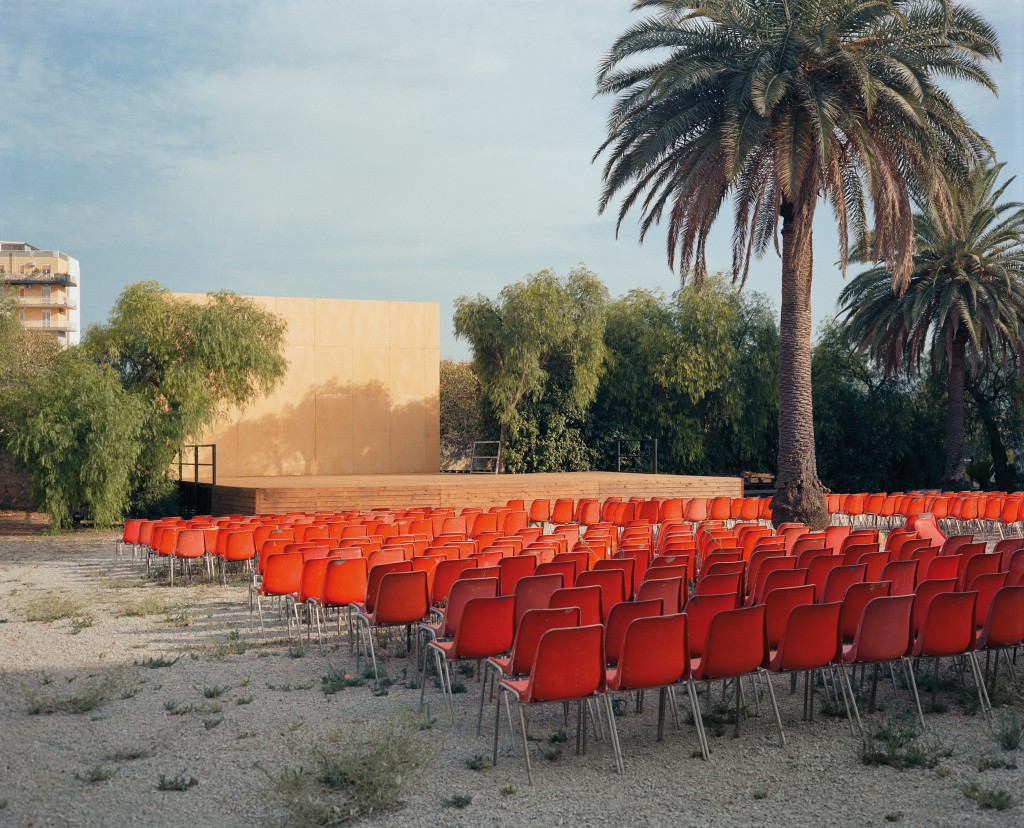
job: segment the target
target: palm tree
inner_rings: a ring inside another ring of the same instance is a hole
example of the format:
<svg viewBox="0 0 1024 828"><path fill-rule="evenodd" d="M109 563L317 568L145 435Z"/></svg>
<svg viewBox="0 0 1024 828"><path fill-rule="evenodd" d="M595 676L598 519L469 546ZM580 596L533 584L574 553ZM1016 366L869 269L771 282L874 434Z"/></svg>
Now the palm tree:
<svg viewBox="0 0 1024 828"><path fill-rule="evenodd" d="M995 90L981 62L998 55L995 31L973 11L948 0L636 0L635 8L652 7L656 13L632 26L616 42L598 69L598 93L617 95L609 118L607 138L594 157L606 153L600 210L621 194L618 224L634 206L641 214L641 238L666 216L669 265L700 282L706 273L705 252L711 226L728 201L733 205L733 273L743 284L752 255L762 256L781 234L782 279L778 486L772 505L775 522L801 520L817 528L829 520L816 468L811 397L811 335L812 227L819 196L827 198L839 227L841 264L845 274L850 240L871 231L873 260L883 261L900 285L910 277L913 248L912 196L933 201L948 213L969 161L989 152L988 145L968 124L935 80L942 77L971 80Z"/></svg>
<svg viewBox="0 0 1024 828"><path fill-rule="evenodd" d="M966 483L963 453L964 438L965 385L969 372L978 373L983 363L1024 353L1024 204L1000 201L1013 178L1000 185L996 182L1004 165L987 162L974 168L970 185L962 191L954 212L948 217L932 206L914 216L915 244L912 273L902 292L893 291L892 272L879 266L858 275L841 293L839 303L853 339L891 374L904 369L908 374L920 370L924 353L928 352L932 367L945 375L947 387L946 440L943 486L960 487Z"/></svg>

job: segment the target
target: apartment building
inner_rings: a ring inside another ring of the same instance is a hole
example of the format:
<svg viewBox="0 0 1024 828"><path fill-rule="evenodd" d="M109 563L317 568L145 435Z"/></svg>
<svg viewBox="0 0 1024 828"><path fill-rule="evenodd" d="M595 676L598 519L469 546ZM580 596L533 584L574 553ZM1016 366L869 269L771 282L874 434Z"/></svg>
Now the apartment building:
<svg viewBox="0 0 1024 828"><path fill-rule="evenodd" d="M0 285L6 294L17 298L19 319L25 327L50 333L62 346L78 344L80 337L80 270L78 260L60 251L42 250L24 242L0 241Z"/></svg>

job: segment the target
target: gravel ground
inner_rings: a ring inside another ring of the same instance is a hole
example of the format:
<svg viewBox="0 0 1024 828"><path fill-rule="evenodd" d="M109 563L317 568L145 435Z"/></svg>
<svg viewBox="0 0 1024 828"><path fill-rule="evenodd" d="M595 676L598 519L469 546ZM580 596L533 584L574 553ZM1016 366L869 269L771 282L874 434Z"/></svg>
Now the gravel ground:
<svg viewBox="0 0 1024 828"><path fill-rule="evenodd" d="M223 587L193 582L167 587L164 575L147 580L140 568L112 559L113 536L91 533L54 537L20 533L0 537L0 826L35 826L300 824L270 780L290 769L315 767L315 748L338 749L417 709L420 692L397 681L384 696L374 696L369 686L355 686L327 696L320 679L336 668L358 677L360 672L345 640L331 630L324 651L290 646L275 612L267 640L251 628L244 580ZM961 792L965 783L1003 790L1024 801L1021 751L1002 751L985 721L963 711L971 696L952 688L938 694L947 712L928 714L929 739L951 751L930 770L864 766L845 719L819 715L813 723L801 722L802 694L790 695L788 678L774 680L789 743L782 749L764 701L759 715L744 720L739 740L728 725L718 737L710 724L711 761L694 758L697 738L681 709L682 730L667 729L664 743L654 742L656 699L649 699L643 714L618 717L627 774L616 776L609 743L590 739L586 756L575 756L572 745L549 742L563 727L560 707L530 712L536 785L528 786L522 759L513 754L505 727L497 767L473 771L466 760L490 755L491 707L485 715L484 737L474 735L478 683L467 676L468 694L456 696L457 725L454 730L432 684L426 689L436 721L411 739L436 748L421 776L404 792L405 808L371 816L367 824L408 825L666 825L1023 825L1024 806L984 811ZM865 720L881 724L910 711L909 697L882 681L879 694L883 710ZM159 778L179 776L199 782L184 792L157 790ZM114 774L101 782L84 781L96 766ZM387 667L399 679L407 660L393 656ZM1013 767L978 770L982 759L998 760ZM463 809L442 803L458 795L473 798ZM92 705L84 712L45 712L48 708ZM1018 703L997 713L1024 712Z"/></svg>

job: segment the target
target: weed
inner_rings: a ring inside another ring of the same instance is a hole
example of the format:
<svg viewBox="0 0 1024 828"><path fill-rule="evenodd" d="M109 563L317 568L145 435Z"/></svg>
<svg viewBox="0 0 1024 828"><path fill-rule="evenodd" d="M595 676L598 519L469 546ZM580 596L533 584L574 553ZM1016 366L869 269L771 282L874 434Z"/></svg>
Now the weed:
<svg viewBox="0 0 1024 828"><path fill-rule="evenodd" d="M1018 769L1017 762L1011 759L1007 760L1000 757L985 756L979 759L978 766L979 772L995 769L1007 769L1014 770Z"/></svg>
<svg viewBox="0 0 1024 828"><path fill-rule="evenodd" d="M233 630L228 635L225 640L211 647L210 652L211 656L218 659L222 659L230 655L240 655L245 653L248 648L248 643L243 639L237 630Z"/></svg>
<svg viewBox="0 0 1024 828"><path fill-rule="evenodd" d="M512 786L506 786L499 789L499 794L505 797L510 796L516 793L516 789Z"/></svg>
<svg viewBox="0 0 1024 828"><path fill-rule="evenodd" d="M563 729L548 736L548 742L551 744L564 744L568 742L568 733Z"/></svg>
<svg viewBox="0 0 1024 828"><path fill-rule="evenodd" d="M75 773L74 775L77 780L87 784L94 784L108 780L117 773L118 768L111 769L107 769L98 764L91 766L84 774Z"/></svg>
<svg viewBox="0 0 1024 828"><path fill-rule="evenodd" d="M196 707L192 708L195 712L207 714L219 714L223 712L223 705L217 702L211 701L205 701Z"/></svg>
<svg viewBox="0 0 1024 828"><path fill-rule="evenodd" d="M902 821L904 817L904 813L900 811L887 813L884 818L888 822L894 823Z"/></svg>
<svg viewBox="0 0 1024 828"><path fill-rule="evenodd" d="M975 781L962 786L961 790L964 796L977 802L981 808L986 809L1004 810L1015 805L1016 801L1009 792L1002 789L991 789L982 787Z"/></svg>
<svg viewBox="0 0 1024 828"><path fill-rule="evenodd" d="M481 771L489 769L493 766L491 760L481 755L478 754L466 760L465 764L468 769L476 771Z"/></svg>
<svg viewBox="0 0 1024 828"><path fill-rule="evenodd" d="M291 685L293 684L288 683L277 685L267 682L266 687L271 690L281 692L289 692L299 690L306 690L310 689L314 686L312 682L308 683Z"/></svg>
<svg viewBox="0 0 1024 828"><path fill-rule="evenodd" d="M612 706L613 714L617 717L621 717L626 715L628 707L626 700L621 698L612 699Z"/></svg>
<svg viewBox="0 0 1024 828"><path fill-rule="evenodd" d="M219 726L224 720L224 716L216 716L205 718L203 721L204 728L207 730L211 730Z"/></svg>
<svg viewBox="0 0 1024 828"><path fill-rule="evenodd" d="M321 677L321 687L325 695L332 695L346 688L365 685L365 679L357 676L353 676L339 669L331 668L327 675Z"/></svg>
<svg viewBox="0 0 1024 828"><path fill-rule="evenodd" d="M752 792L752 798L755 800L765 800L768 796L768 791L761 789Z"/></svg>
<svg viewBox="0 0 1024 828"><path fill-rule="evenodd" d="M368 680L372 680L376 679L376 674L373 665L369 664L370 665L365 666L362 673L362 678Z"/></svg>
<svg viewBox="0 0 1024 828"><path fill-rule="evenodd" d="M159 778L157 786L157 790L164 791L175 791L179 792L186 791L198 784L199 780L193 776L186 777L184 770L173 778L169 778L162 774Z"/></svg>
<svg viewBox="0 0 1024 828"><path fill-rule="evenodd" d="M173 610L179 609L180 605L176 602L169 602L157 595L147 595L137 598L127 598L113 603L115 617L143 617L161 614L166 614Z"/></svg>
<svg viewBox="0 0 1024 828"><path fill-rule="evenodd" d="M170 699L164 702L164 710L170 715L182 715L192 711L190 706L181 706L180 702L174 699Z"/></svg>
<svg viewBox="0 0 1024 828"><path fill-rule="evenodd" d="M306 655L306 651L301 643L296 645L289 647L286 652L289 657L295 659L302 658Z"/></svg>
<svg viewBox="0 0 1024 828"><path fill-rule="evenodd" d="M127 700L133 698L144 689L139 685L134 685L124 689L121 693L120 698L123 700Z"/></svg>
<svg viewBox="0 0 1024 828"><path fill-rule="evenodd" d="M941 778L949 778L952 774L952 769L946 766L938 766L935 770L937 776Z"/></svg>
<svg viewBox="0 0 1024 828"><path fill-rule="evenodd" d="M148 758L154 754L154 748L150 747L141 747L137 748L122 748L111 750L103 757L109 761L122 762Z"/></svg>
<svg viewBox="0 0 1024 828"><path fill-rule="evenodd" d="M949 706L942 702L937 701L933 703L929 703L923 706L924 712L935 714L942 714L948 712Z"/></svg>
<svg viewBox="0 0 1024 828"><path fill-rule="evenodd" d="M253 737L259 734L255 731L245 731L238 734L236 738L237 740L241 740Z"/></svg>
<svg viewBox="0 0 1024 828"><path fill-rule="evenodd" d="M273 782L272 792L291 813L290 824L306 826L335 826L354 821L369 814L390 811L401 807L403 794L437 750L436 740L420 738L420 717L404 716L391 720L363 740L353 740L347 733L321 740L314 752L316 766L312 769L287 770L271 778Z"/></svg>
<svg viewBox="0 0 1024 828"><path fill-rule="evenodd" d="M73 696L63 697L46 695L32 689L26 692L29 715L46 715L60 712L72 714L91 712L106 703L114 693L118 691L121 680L119 675L110 675L98 681L81 685L79 693Z"/></svg>
<svg viewBox="0 0 1024 828"><path fill-rule="evenodd" d="M303 727L305 723L304 719L301 718L287 725L287 731L292 733L296 732Z"/></svg>
<svg viewBox="0 0 1024 828"><path fill-rule="evenodd" d="M254 696L245 696L236 698L235 704L239 706L251 704L254 700Z"/></svg>
<svg viewBox="0 0 1024 828"><path fill-rule="evenodd" d="M90 616L84 616L72 619L70 630L70 635L77 635L85 629L93 626L94 622Z"/></svg>
<svg viewBox="0 0 1024 828"><path fill-rule="evenodd" d="M203 687L202 694L205 698L210 699L218 698L231 688L226 685L223 686L215 685L212 686Z"/></svg>
<svg viewBox="0 0 1024 828"><path fill-rule="evenodd" d="M176 615L168 614L165 619L165 623L172 628L182 628L190 626L192 620L191 616L188 612L182 611Z"/></svg>
<svg viewBox="0 0 1024 828"><path fill-rule="evenodd" d="M155 657L149 657L141 661L135 663L139 666L151 669L158 669L172 666L180 660L181 656L171 659L165 656L159 656Z"/></svg>
<svg viewBox="0 0 1024 828"><path fill-rule="evenodd" d="M450 797L445 798L441 800L441 807L461 809L466 807L472 803L472 796L460 794L457 794Z"/></svg>
<svg viewBox="0 0 1024 828"><path fill-rule="evenodd" d="M472 677L476 672L476 667L474 663L470 662L460 662L458 665L458 672L465 677Z"/></svg>
<svg viewBox="0 0 1024 828"><path fill-rule="evenodd" d="M997 722L993 723L991 730L993 738L1006 751L1019 749L1024 738L1024 717L1015 711L1007 711L999 715Z"/></svg>
<svg viewBox="0 0 1024 828"><path fill-rule="evenodd" d="M543 758L550 762L556 762L562 757L562 749L557 746L543 752Z"/></svg>
<svg viewBox="0 0 1024 828"><path fill-rule="evenodd" d="M33 622L50 622L82 616L83 605L76 599L66 594L43 593L35 596L22 605L22 613L26 621Z"/></svg>
<svg viewBox="0 0 1024 828"><path fill-rule="evenodd" d="M451 694L464 694L468 692L467 686L459 679L453 677L451 684Z"/></svg>
<svg viewBox="0 0 1024 828"><path fill-rule="evenodd" d="M931 740L922 742L914 726L904 721L893 719L887 722L883 722L867 727L860 749L860 757L863 764L871 766L875 765L888 766L899 769L912 768L934 768L941 757L950 755L951 752L937 741Z"/></svg>

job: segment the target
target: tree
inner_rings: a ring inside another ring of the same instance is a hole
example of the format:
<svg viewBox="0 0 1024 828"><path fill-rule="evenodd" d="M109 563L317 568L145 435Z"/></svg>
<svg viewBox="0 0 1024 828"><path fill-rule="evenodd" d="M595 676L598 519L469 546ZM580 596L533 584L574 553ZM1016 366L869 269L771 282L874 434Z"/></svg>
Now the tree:
<svg viewBox="0 0 1024 828"><path fill-rule="evenodd" d="M481 295L474 297L461 296L456 300L454 322L456 336L469 341L473 356L473 370L500 426L500 436L503 446L527 424L523 414L523 404L557 396L557 405L563 416L580 417L594 398L603 367L605 350L603 340L608 293L596 275L580 264L562 278L549 268L527 276L525 280L504 286L496 301ZM539 431L526 439L539 440Z"/></svg>
<svg viewBox="0 0 1024 828"><path fill-rule="evenodd" d="M1000 201L1013 178L998 186L1001 164L985 163L974 168L970 184L961 191L955 209L948 215L928 203L914 217L914 229L917 242L910 277L901 290L894 290L892 272L882 265L859 274L844 290L838 299L852 336L890 375L898 371L919 372L924 354L929 354L932 367L946 377L947 397L944 486L961 488L967 485L963 453L965 434L965 389L969 376L979 374L988 362L1024 352L1024 204Z"/></svg>
<svg viewBox="0 0 1024 828"><path fill-rule="evenodd" d="M31 374L5 401L13 424L5 446L31 474L38 504L49 516L52 531L69 527L76 516L89 515L96 526L111 527L121 520L130 501L133 467L142 450L144 415L141 401L122 387L114 371L83 358L78 348L62 352L48 369Z"/></svg>
<svg viewBox="0 0 1024 828"><path fill-rule="evenodd" d="M287 364L282 352L286 324L276 315L264 310L250 299L226 292L208 294L204 304L177 297L155 282L138 282L127 287L116 301L107 324L88 327L81 347L92 359L113 369L124 388L144 403L144 439L133 482L133 506L146 509L167 496L173 485L166 473L174 457L188 441L197 439L230 406L240 406L271 391L285 375Z"/></svg>
<svg viewBox="0 0 1024 828"><path fill-rule="evenodd" d="M2 403L32 375L48 369L54 362L60 349L55 338L42 332L26 329L17 318L17 302L13 297L0 295L0 442L10 430L11 425L7 418L9 414Z"/></svg>
<svg viewBox="0 0 1024 828"><path fill-rule="evenodd" d="M618 225L634 207L641 212L640 239L667 213L668 264L701 284L705 274L705 251L711 227L728 200L733 203L733 274L743 284L752 255L762 256L781 234L782 286L777 491L772 503L775 522L799 520L820 528L829 520L817 475L811 391L811 338L812 228L819 195L829 201L839 228L841 264L845 274L851 235L859 239L871 226L871 257L884 262L898 284L906 283L912 267L912 192L933 201L947 213L968 161L988 149L935 81L940 77L972 80L991 90L995 86L980 62L998 55L995 32L974 11L946 0L783 0L774 3L761 0L637 0L634 6L658 12L632 26L615 43L598 70L598 93L615 94L606 139L594 158L606 152L600 211L621 194Z"/></svg>
<svg viewBox="0 0 1024 828"><path fill-rule="evenodd" d="M470 363L442 360L440 364L439 389L441 457L441 469L446 470L466 467L467 458L471 456L473 441L485 439L486 426L482 403L482 391Z"/></svg>

